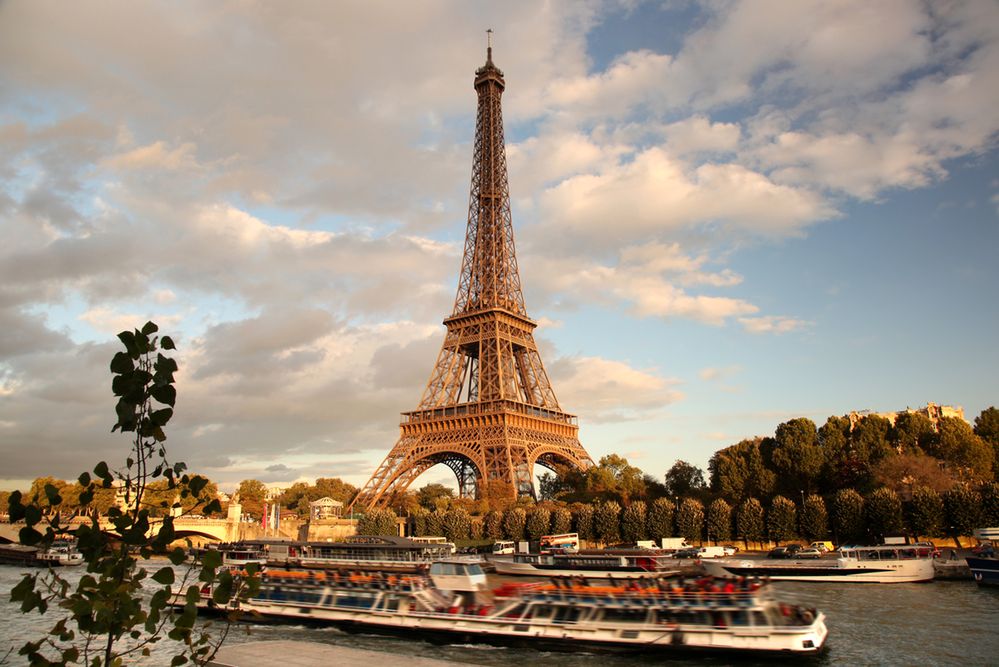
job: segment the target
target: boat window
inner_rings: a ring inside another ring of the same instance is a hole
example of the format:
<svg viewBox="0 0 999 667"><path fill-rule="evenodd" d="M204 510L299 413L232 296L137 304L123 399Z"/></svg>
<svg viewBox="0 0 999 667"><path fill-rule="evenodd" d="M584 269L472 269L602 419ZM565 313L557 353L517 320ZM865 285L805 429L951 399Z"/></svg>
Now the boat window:
<svg viewBox="0 0 999 667"><path fill-rule="evenodd" d="M577 607L556 606L552 621L556 623L572 623L578 620L580 611Z"/></svg>
<svg viewBox="0 0 999 667"><path fill-rule="evenodd" d="M752 625L758 627L766 626L770 625L764 613L760 611L752 611L751 614Z"/></svg>
<svg viewBox="0 0 999 667"><path fill-rule="evenodd" d="M644 622L647 616L647 611L644 609L625 609L608 607L604 611L603 620L613 622L641 623Z"/></svg>

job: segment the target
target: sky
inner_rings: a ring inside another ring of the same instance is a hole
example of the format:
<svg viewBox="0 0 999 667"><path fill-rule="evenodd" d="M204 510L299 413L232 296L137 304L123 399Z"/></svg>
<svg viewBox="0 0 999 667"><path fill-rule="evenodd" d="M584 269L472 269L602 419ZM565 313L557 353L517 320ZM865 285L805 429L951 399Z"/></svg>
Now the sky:
<svg viewBox="0 0 999 667"><path fill-rule="evenodd" d="M467 214L475 110L474 71L485 62L486 30L493 29L493 60L505 72L504 114L514 229L528 312L540 324L534 335L563 410L579 416L581 442L594 459L616 452L659 479L678 458L704 468L714 451L803 415L818 422L856 410L890 411L936 403L962 406L969 420L998 402L999 251L999 5L993 1L784 1L350 2L78 2L0 1L0 402L0 488L24 488L38 475L73 479L100 460L122 464L129 441L116 433L108 363L120 346L115 334L153 320L176 341L178 405L167 431L168 455L229 488L250 477L275 485L332 476L361 486L396 442L400 412L415 409L439 349L455 295ZM436 465L413 484L454 483L450 469Z"/></svg>

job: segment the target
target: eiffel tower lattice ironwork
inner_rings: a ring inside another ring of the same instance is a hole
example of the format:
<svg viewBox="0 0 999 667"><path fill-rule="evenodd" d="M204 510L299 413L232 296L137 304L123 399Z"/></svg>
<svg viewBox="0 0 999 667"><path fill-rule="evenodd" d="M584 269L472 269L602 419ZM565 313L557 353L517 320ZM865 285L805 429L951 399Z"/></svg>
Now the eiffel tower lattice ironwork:
<svg viewBox="0 0 999 667"><path fill-rule="evenodd" d="M490 45L485 65L477 70L474 83L478 101L469 211L463 259L453 313L444 322L448 331L417 410L403 413L399 440L351 504L368 509L389 504L394 493L404 491L419 475L436 464L445 464L456 473L461 497L512 497L534 494L533 477L535 463L553 470L590 467L594 463L579 442L576 417L561 411L532 335L537 324L528 317L524 303L514 245L500 98L505 87L503 74L493 63Z"/></svg>

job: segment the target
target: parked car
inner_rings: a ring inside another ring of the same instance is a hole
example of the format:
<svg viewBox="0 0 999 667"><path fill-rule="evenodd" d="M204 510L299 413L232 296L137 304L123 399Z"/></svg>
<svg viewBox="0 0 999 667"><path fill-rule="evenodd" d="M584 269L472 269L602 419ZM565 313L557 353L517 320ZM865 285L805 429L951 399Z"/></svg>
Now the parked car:
<svg viewBox="0 0 999 667"><path fill-rule="evenodd" d="M785 559L790 557L790 556L786 547L776 547L768 553L767 557L771 559Z"/></svg>
<svg viewBox="0 0 999 667"><path fill-rule="evenodd" d="M818 541L810 543L809 547L817 549L823 553L830 552L834 550L832 543L828 541Z"/></svg>
<svg viewBox="0 0 999 667"><path fill-rule="evenodd" d="M726 557L735 555L735 551L732 547L720 546L707 546L698 548L698 557L703 558Z"/></svg>
<svg viewBox="0 0 999 667"><path fill-rule="evenodd" d="M822 557L823 552L817 548L813 548L808 548L802 549L793 557L800 559L817 559Z"/></svg>
<svg viewBox="0 0 999 667"><path fill-rule="evenodd" d="M991 542L985 541L972 548L972 554L976 556L985 557L990 557L996 552Z"/></svg>
<svg viewBox="0 0 999 667"><path fill-rule="evenodd" d="M785 546L790 558L791 557L795 557L796 554L802 549L802 545L798 544L789 544Z"/></svg>
<svg viewBox="0 0 999 667"><path fill-rule="evenodd" d="M673 553L672 557L680 559L693 559L699 557L700 548L692 547L691 548L681 549Z"/></svg>
<svg viewBox="0 0 999 667"><path fill-rule="evenodd" d="M731 553L727 553L726 555L733 555L737 554L740 550L740 548L736 546L732 545L724 545L724 548L731 551Z"/></svg>

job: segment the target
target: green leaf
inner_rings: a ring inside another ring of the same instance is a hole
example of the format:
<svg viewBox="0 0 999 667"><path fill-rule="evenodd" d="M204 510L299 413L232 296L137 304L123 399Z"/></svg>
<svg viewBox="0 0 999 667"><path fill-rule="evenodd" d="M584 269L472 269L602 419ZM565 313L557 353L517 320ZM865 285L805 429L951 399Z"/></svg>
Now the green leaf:
<svg viewBox="0 0 999 667"><path fill-rule="evenodd" d="M167 384L165 385L158 385L151 388L150 393L153 398L159 402L166 405L174 406L176 401L176 389L171 385Z"/></svg>
<svg viewBox="0 0 999 667"><path fill-rule="evenodd" d="M162 336L160 343L163 349L171 350L176 349L173 339L169 336Z"/></svg>
<svg viewBox="0 0 999 667"><path fill-rule="evenodd" d="M123 352L119 352L114 355L110 364L110 369L114 374L119 375L132 372L135 367L132 357L127 353Z"/></svg>
<svg viewBox="0 0 999 667"><path fill-rule="evenodd" d="M172 567L163 567L152 575L152 579L158 583L165 585L170 585L174 583L175 579L175 574Z"/></svg>
<svg viewBox="0 0 999 667"><path fill-rule="evenodd" d="M24 509L24 520L27 526L32 526L40 522L42 515L41 509L35 505L27 505Z"/></svg>
<svg viewBox="0 0 999 667"><path fill-rule="evenodd" d="M214 571L214 570L222 565L222 560L220 552L214 549L210 549L203 554L202 561L203 569Z"/></svg>
<svg viewBox="0 0 999 667"><path fill-rule="evenodd" d="M139 353L136 344L134 333L129 331L123 331L118 334L119 340L124 344L129 353L133 358L137 358Z"/></svg>
<svg viewBox="0 0 999 667"><path fill-rule="evenodd" d="M186 559L186 554L183 548L177 547L171 551L169 555L169 559L173 565L179 565L183 563Z"/></svg>
<svg viewBox="0 0 999 667"><path fill-rule="evenodd" d="M175 655L170 663L172 667L178 667L187 663L188 659L183 655Z"/></svg>
<svg viewBox="0 0 999 667"><path fill-rule="evenodd" d="M104 488L108 488L113 482L113 477L109 470L107 463L102 461L95 466L94 471L95 475L100 478L105 482Z"/></svg>
<svg viewBox="0 0 999 667"><path fill-rule="evenodd" d="M189 481L188 485L193 495L199 496L208 483L208 479L199 475L194 475Z"/></svg>
<svg viewBox="0 0 999 667"><path fill-rule="evenodd" d="M79 476L78 481L81 486L85 487L89 486L91 479L89 473L85 472Z"/></svg>
<svg viewBox="0 0 999 667"><path fill-rule="evenodd" d="M147 323L142 327L141 332L143 335L148 336L155 333L159 330L158 326L152 321L147 321Z"/></svg>
<svg viewBox="0 0 999 667"><path fill-rule="evenodd" d="M160 427L164 426L169 421L173 414L173 410L170 408L165 408L160 410L157 410L151 413L150 417L153 423Z"/></svg>
<svg viewBox="0 0 999 667"><path fill-rule="evenodd" d="M200 600L200 588L196 585L190 585L185 594L185 598L188 605L196 605Z"/></svg>
<svg viewBox="0 0 999 667"><path fill-rule="evenodd" d="M212 500L203 508L202 513L205 515L209 515L219 513L221 513L222 510L220 502L218 498Z"/></svg>

